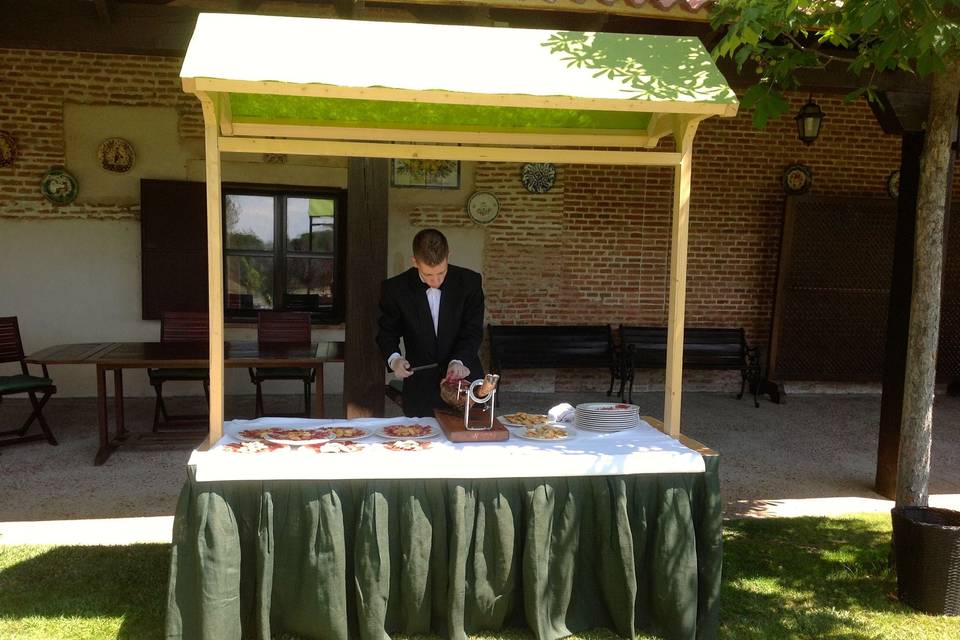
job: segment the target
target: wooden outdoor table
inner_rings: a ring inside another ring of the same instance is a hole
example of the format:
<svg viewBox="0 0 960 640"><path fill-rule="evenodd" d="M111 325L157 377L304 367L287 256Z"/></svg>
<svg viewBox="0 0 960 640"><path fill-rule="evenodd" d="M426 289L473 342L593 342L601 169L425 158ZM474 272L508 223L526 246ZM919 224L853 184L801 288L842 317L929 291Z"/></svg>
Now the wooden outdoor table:
<svg viewBox="0 0 960 640"><path fill-rule="evenodd" d="M131 433L125 428L123 402L123 369L174 368L204 368L209 366L209 345L204 343L113 342L58 345L47 348L30 355L26 361L38 364L92 364L96 366L99 436L100 441L94 464L101 466L115 449L124 444L161 444L191 442L197 440L197 432L165 433ZM310 346L286 345L260 345L256 342L228 341L225 345L224 365L230 368L265 367L305 367L314 369L316 390L312 417L323 417L323 365L327 362L344 362L344 344L340 342L314 342ZM115 434L112 439L109 433L106 371L112 371L114 378L115 418Z"/></svg>

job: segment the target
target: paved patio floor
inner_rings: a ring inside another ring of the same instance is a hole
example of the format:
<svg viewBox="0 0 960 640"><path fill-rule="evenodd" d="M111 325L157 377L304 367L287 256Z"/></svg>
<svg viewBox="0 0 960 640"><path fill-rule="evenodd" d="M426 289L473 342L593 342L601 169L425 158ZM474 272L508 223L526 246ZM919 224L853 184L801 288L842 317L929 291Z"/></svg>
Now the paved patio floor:
<svg viewBox="0 0 960 640"><path fill-rule="evenodd" d="M879 395L824 394L791 395L783 406L764 401L758 410L746 399L738 401L727 393L685 393L683 415L684 432L720 452L722 492L727 516L780 516L888 510L891 504L872 491L880 402ZM42 442L0 448L0 543L83 541L97 543L169 540L170 519L184 476L190 449L120 449L101 468L92 465L97 446L95 401L91 398L54 398L45 413L61 445L54 447ZM931 491L933 504L960 509L960 398L938 397L935 414ZM503 397L503 411L542 411L560 402L575 403L607 399L603 394L530 394L512 393ZM132 429L150 429L153 399L136 398L126 401L127 425ZM7 399L0 406L0 429L19 425L27 411L26 401ZM228 418L253 416L253 397L228 397L226 407ZM662 414L662 394L646 393L633 396L643 414ZM267 408L281 413L296 410L299 397L267 397ZM171 410L195 412L203 407L196 398L174 398ZM328 416L342 417L342 398L327 396Z"/></svg>

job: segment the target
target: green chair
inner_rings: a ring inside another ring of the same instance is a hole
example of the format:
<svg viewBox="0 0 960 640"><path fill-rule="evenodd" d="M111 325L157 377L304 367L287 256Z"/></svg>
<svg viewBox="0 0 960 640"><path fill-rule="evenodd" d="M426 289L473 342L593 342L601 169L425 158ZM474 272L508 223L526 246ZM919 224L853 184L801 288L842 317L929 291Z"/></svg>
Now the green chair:
<svg viewBox="0 0 960 640"><path fill-rule="evenodd" d="M283 344L300 344L308 346L311 344L311 335L310 312L283 312L265 311L258 314L258 344L265 346ZM297 367L259 367L249 369L251 381L256 385L256 418L264 415L262 383L268 380L302 380L304 387L305 410L303 414L295 414L310 418L311 408L311 400L310 385L315 381L313 368Z"/></svg>
<svg viewBox="0 0 960 640"><path fill-rule="evenodd" d="M45 439L51 445L58 444L42 414L42 409L51 396L57 391L49 377L46 365L42 365L42 377L30 375L25 358L18 324L17 317L0 317L0 363L19 362L22 374L0 376L0 401L4 396L25 393L29 396L32 407L32 412L23 425L18 429L0 431L0 446L29 442ZM35 420L39 423L42 434L25 435Z"/></svg>
<svg viewBox="0 0 960 640"><path fill-rule="evenodd" d="M153 431L157 432L164 428L176 429L197 428L202 420L206 419L208 415L189 415L185 414L173 415L168 413L162 394L163 385L167 382L202 382L206 401L209 408L209 368L163 368L161 369L148 369L149 382L154 388L156 396ZM164 312L161 319L161 343L186 342L209 343L209 320L207 312Z"/></svg>

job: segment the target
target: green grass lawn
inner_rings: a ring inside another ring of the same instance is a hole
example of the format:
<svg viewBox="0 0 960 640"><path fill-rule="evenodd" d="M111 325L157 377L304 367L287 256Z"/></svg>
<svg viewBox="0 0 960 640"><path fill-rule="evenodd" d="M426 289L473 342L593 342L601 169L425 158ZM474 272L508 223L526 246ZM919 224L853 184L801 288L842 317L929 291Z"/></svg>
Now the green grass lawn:
<svg viewBox="0 0 960 640"><path fill-rule="evenodd" d="M895 601L896 579L887 566L890 535L890 515L879 514L841 518L806 518L732 521L726 524L724 577L722 601L722 638L736 639L810 639L833 638L847 640L944 640L960 638L960 618L936 617L915 613ZM165 545L137 545L122 547L50 547L0 546L0 637L4 640L79 640L115 638L147 640L162 638L169 547ZM509 632L484 638L519 640L530 637L522 632ZM600 630L579 637L595 640L616 637Z"/></svg>

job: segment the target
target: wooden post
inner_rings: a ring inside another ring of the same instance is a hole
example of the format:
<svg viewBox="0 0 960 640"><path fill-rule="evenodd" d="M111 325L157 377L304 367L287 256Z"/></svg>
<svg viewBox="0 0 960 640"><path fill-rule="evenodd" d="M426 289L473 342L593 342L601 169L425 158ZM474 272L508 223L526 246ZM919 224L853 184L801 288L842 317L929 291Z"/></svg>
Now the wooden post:
<svg viewBox="0 0 960 640"><path fill-rule="evenodd" d="M205 446L215 444L222 435L224 416L224 327L221 182L220 150L218 141L219 135L216 109L213 99L205 93L198 92L204 118L207 201L207 236L209 340L209 433Z"/></svg>
<svg viewBox="0 0 960 640"><path fill-rule="evenodd" d="M691 175L692 169L692 144L699 120L678 117L673 131L677 147L681 155L680 165L675 168L669 299L664 410L664 421L666 433L675 439L680 437L680 422L685 303L685 297Z"/></svg>
<svg viewBox="0 0 960 640"><path fill-rule="evenodd" d="M377 327L379 294L381 283L386 278L388 187L388 159L350 158L348 174L347 251L346 282L346 319L344 385L344 407L347 418L382 416L384 411L385 364L375 341Z"/></svg>
<svg viewBox="0 0 960 640"><path fill-rule="evenodd" d="M902 137L901 152L900 177L892 273L883 372L883 384L875 481L875 491L891 500L895 497L906 356L912 287L917 192L919 183L919 162L924 136L922 132L905 132Z"/></svg>

